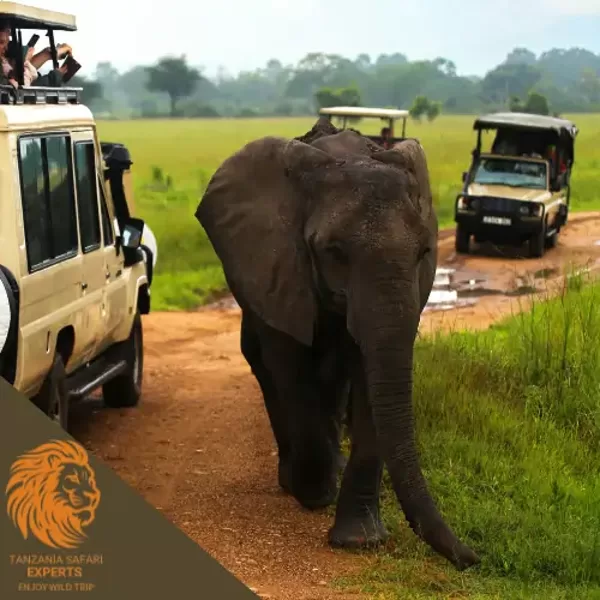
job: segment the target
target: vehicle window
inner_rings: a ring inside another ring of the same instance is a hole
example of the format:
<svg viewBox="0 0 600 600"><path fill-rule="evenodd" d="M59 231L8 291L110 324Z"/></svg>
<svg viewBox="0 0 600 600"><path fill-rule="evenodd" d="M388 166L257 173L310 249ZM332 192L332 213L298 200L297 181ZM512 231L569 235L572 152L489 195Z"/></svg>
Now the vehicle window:
<svg viewBox="0 0 600 600"><path fill-rule="evenodd" d="M45 139L46 147L48 174L49 197L52 228L52 238L54 250L54 257L58 257L78 251L76 215L74 203L73 182L70 171L70 151L68 138L64 136L53 136Z"/></svg>
<svg viewBox="0 0 600 600"><path fill-rule="evenodd" d="M476 170L472 182L487 185L504 185L514 187L523 187L541 189L545 189L547 184L547 170L546 163L542 162L533 162L510 159L484 158L480 160Z"/></svg>
<svg viewBox="0 0 600 600"><path fill-rule="evenodd" d="M113 230L108 211L103 186L99 185L100 189L101 205L102 220L102 224L104 235L104 246L110 246L114 244L114 237Z"/></svg>
<svg viewBox="0 0 600 600"><path fill-rule="evenodd" d="M96 181L95 156L94 144L90 142L80 142L75 144L75 159L77 194L81 240L84 253L92 251L100 247L101 239L100 225L98 209L98 198Z"/></svg>
<svg viewBox="0 0 600 600"><path fill-rule="evenodd" d="M46 189L43 162L42 144L40 138L25 138L20 141L20 166L22 189L22 204L28 261L31 269L52 258L52 252L50 234L50 218L46 201Z"/></svg>
<svg viewBox="0 0 600 600"><path fill-rule="evenodd" d="M78 245L73 190L70 167L69 137L65 136L50 136L48 137L26 137L19 140L21 182L22 186L22 201L29 270L33 271L51 262L77 254Z"/></svg>

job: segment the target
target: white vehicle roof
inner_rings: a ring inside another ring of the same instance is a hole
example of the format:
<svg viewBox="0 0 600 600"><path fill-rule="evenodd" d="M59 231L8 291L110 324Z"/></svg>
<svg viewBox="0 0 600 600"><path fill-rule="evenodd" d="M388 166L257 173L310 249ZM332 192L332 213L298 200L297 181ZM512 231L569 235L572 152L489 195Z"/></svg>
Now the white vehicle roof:
<svg viewBox="0 0 600 600"><path fill-rule="evenodd" d="M0 1L0 19L7 19L12 21L17 29L49 29L67 31L76 31L77 29L75 16L70 14L48 10L18 3L12 2Z"/></svg>
<svg viewBox="0 0 600 600"><path fill-rule="evenodd" d="M384 119L405 119L409 116L409 112L406 110L379 108L345 106L339 106L337 107L329 107L320 109L320 114L325 115L341 116L360 117L378 117Z"/></svg>

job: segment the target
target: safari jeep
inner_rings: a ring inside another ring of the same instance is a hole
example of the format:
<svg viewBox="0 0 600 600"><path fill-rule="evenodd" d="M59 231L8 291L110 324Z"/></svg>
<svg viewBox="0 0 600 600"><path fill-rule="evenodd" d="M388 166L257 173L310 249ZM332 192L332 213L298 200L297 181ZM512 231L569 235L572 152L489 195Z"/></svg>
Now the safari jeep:
<svg viewBox="0 0 600 600"><path fill-rule="evenodd" d="M141 220L131 216L131 197L128 191L131 160L124 145L98 142L94 119L89 109L80 102L81 88L24 86L22 69L16 73L21 86L0 85L0 375L29 398L53 420L68 431L69 405L101 387L107 407L131 407L138 403L142 391L143 358L142 316L150 311L150 289L156 257L156 243L142 244L142 237L151 233ZM47 30L57 67L53 31L75 31L75 20L72 16L4 2L0 17L12 23L12 39L21 42L23 29Z"/></svg>
<svg viewBox="0 0 600 600"><path fill-rule="evenodd" d="M377 118L387 122L387 126L381 129L380 135L363 135L378 144L391 146L405 139L406 127L406 121L409 116L409 112L404 110L380 108L345 106L339 106L337 107L328 107L320 109L319 114L328 117L330 121L336 116L341 122L341 129L346 129L350 121L354 119L371 118ZM402 120L402 137L394 137L395 125L396 120Z"/></svg>
<svg viewBox="0 0 600 600"><path fill-rule="evenodd" d="M570 178L574 160L574 143L578 130L571 121L540 115L517 113L497 113L477 118L473 128L478 132L477 143L469 171L463 174L463 191L457 196L455 207L456 237L456 252L468 254L472 235L476 242L490 241L499 244L521 244L527 241L530 257L542 257L546 247L554 247L558 234L567 221L570 201ZM490 153L481 153L483 130L495 130L496 134Z"/></svg>

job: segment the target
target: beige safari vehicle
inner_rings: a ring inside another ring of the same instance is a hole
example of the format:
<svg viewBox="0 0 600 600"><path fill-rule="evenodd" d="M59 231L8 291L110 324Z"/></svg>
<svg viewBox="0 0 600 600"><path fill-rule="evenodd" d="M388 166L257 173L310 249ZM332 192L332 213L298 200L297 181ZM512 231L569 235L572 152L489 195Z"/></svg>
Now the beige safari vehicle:
<svg viewBox="0 0 600 600"><path fill-rule="evenodd" d="M382 108L343 106L321 108L319 114L327 117L330 121L334 118L341 120L341 129L346 129L350 121L366 118L375 118L385 121L386 125L377 136L362 134L366 137L376 143L385 147L390 147L399 142L405 139L406 129L406 122L409 116L409 112L405 110ZM395 129L395 124L397 120L402 120L402 133L401 137L394 137Z"/></svg>
<svg viewBox="0 0 600 600"><path fill-rule="evenodd" d="M490 241L499 244L521 244L527 241L530 257L541 257L547 248L556 245L558 234L567 221L571 195L570 178L574 160L574 144L578 131L575 125L567 120L542 115L519 113L497 113L477 118L473 127L478 133L477 144L469 171L463 174L464 189L457 197L455 207L456 237L456 252L469 253L471 235L478 242ZM496 134L490 152L482 154L482 131L495 130Z"/></svg>
<svg viewBox="0 0 600 600"><path fill-rule="evenodd" d="M156 258L156 242L144 222L131 216L130 156L124 145L99 142L92 112L80 102L81 88L22 86L23 72L17 68L19 87L0 85L0 337L0 375L34 402L48 416L68 431L69 405L101 387L105 404L110 407L130 407L138 404L142 389L143 361L142 317L150 311L150 289ZM75 17L3 1L0 5L0 17L12 25L12 37L20 46L24 30L47 31L55 69L58 65L53 31L76 31Z"/></svg>

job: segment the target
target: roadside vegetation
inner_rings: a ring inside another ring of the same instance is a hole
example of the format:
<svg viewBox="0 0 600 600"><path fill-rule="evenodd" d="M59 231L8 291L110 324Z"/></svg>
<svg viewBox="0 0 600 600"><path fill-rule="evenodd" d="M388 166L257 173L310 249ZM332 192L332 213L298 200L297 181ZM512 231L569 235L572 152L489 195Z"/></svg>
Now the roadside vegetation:
<svg viewBox="0 0 600 600"><path fill-rule="evenodd" d="M314 123L315 119L303 117L275 119L169 120L100 121L98 126L101 139L125 142L132 154L136 208L156 234L159 245L159 255L153 293L153 310L192 309L212 298L225 284L221 267L202 229L194 217L196 207L211 176L222 161L246 143L264 135L278 135L292 137L305 133ZM468 168L475 137L472 127L473 116L441 116L433 122L407 122L407 135L419 138L427 152L432 188L441 227L453 225L453 209L455 197L461 187L461 173ZM591 210L600 208L600 191L597 185L597 177L600 170L600 114L588 115L579 114L571 116L580 129L576 147L576 160L572 180L573 189L572 210ZM368 119L356 125L364 133L376 133L380 122Z"/></svg>
<svg viewBox="0 0 600 600"><path fill-rule="evenodd" d="M586 282L579 274L552 300L533 304L533 309L502 321L485 332L463 332L421 337L416 348L415 397L418 433L426 477L446 519L462 538L479 552L483 563L475 569L460 574L416 539L405 523L387 479L383 495L384 519L395 540L361 576L339 582L343 586L358 587L376 600L436 598L508 599L523 598L555 600L600 598L600 312L600 285Z"/></svg>

